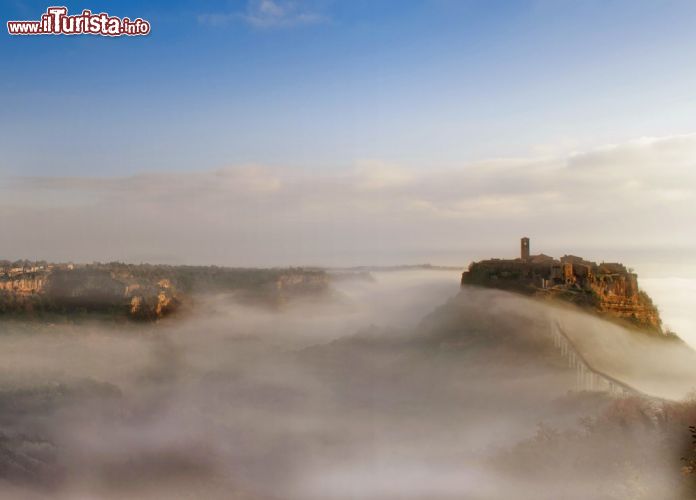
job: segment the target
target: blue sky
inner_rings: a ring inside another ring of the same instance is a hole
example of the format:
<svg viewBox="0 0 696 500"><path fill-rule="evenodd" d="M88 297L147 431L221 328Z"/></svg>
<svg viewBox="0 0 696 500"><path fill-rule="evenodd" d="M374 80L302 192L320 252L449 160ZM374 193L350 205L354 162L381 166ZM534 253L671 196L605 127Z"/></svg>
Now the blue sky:
<svg viewBox="0 0 696 500"><path fill-rule="evenodd" d="M489 0L313 1L141 1L66 2L73 14L83 9L151 20L153 33L146 37L112 39L89 36L2 37L0 95L0 173L51 176L120 176L152 171L208 170L230 165L256 164L287 167L342 168L370 158L424 169L456 165L479 159L554 153L642 137L678 134L696 130L696 3L689 1L493 1ZM48 5L42 1L3 0L2 19L38 19Z"/></svg>

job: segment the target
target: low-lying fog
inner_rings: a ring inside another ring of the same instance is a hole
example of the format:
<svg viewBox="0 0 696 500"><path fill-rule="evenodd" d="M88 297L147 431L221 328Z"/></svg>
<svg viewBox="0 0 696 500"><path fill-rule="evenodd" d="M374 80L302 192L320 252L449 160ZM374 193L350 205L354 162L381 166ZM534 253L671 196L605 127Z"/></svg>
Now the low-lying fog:
<svg viewBox="0 0 696 500"><path fill-rule="evenodd" d="M598 394L573 394L574 377L547 337L549 316L559 317L577 331L586 331L581 317L512 295L488 290L469 289L459 295L457 271L375 272L375 280L340 280L331 299L290 303L279 311L242 305L227 296L202 298L193 316L166 320L154 326L54 325L5 323L0 338L0 495L4 498L109 498L356 499L670 499L685 498L672 457L674 446L660 435L617 432L598 415L613 402ZM624 358L641 354L650 365L650 351L612 329L611 342L595 352L598 364L623 359L619 375L632 375ZM692 376L689 366L671 365L669 377ZM601 344L602 324L590 319L594 346ZM645 387L661 391L657 383Z"/></svg>

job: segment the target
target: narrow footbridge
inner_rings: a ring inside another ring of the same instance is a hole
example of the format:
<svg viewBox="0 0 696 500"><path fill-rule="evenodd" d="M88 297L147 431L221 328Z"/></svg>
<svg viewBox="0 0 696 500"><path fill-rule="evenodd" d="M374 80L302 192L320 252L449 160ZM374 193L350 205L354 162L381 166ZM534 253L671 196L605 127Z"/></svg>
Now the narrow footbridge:
<svg viewBox="0 0 696 500"><path fill-rule="evenodd" d="M558 320L552 320L550 327L554 345L570 368L574 368L576 372L576 389L580 391L592 391L607 392L614 396L637 396L655 401L664 401L663 399L643 392L628 384L594 367L579 350L568 335Z"/></svg>

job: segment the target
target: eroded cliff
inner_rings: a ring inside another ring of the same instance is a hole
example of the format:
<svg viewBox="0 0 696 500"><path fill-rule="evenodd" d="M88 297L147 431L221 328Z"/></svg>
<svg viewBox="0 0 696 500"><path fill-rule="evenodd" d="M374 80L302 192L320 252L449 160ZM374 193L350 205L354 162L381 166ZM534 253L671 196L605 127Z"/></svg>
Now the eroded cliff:
<svg viewBox="0 0 696 500"><path fill-rule="evenodd" d="M642 329L662 333L662 325L659 312L648 295L639 288L637 275L621 263L595 263L573 255L566 255L558 260L542 254L534 256L527 255L518 259L492 259L472 263L462 276L462 285L478 285L511 290L533 295L556 298L582 306L591 308L600 314L629 322Z"/></svg>
<svg viewBox="0 0 696 500"><path fill-rule="evenodd" d="M293 297L324 293L329 287L328 277L325 271L299 268L277 269L241 269L210 266L178 266L132 265L120 263L80 265L64 264L34 264L0 265L0 314L46 312L63 314L84 313L101 313L143 320L156 320L177 311L183 304L194 306L196 296L207 293L233 292L242 298L255 303L281 304Z"/></svg>

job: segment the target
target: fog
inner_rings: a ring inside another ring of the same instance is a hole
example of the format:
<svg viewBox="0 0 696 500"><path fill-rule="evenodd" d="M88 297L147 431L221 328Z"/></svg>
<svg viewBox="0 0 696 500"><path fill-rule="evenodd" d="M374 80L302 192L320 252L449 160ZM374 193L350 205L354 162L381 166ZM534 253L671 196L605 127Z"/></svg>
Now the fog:
<svg viewBox="0 0 696 500"><path fill-rule="evenodd" d="M612 365L632 349L641 365L652 363L647 347L607 323L499 291L458 288L458 272L446 271L373 273L374 280L338 280L330 297L291 302L277 310L241 304L231 295L198 297L193 313L148 326L89 323L57 326L5 321L0 339L1 392L0 491L2 498L42 498L434 499L585 499L684 498L672 456L675 449L663 433L643 428L640 440L627 428L608 439L598 430L613 429L602 412L631 404L641 416L645 411L640 402L627 399L618 403L602 395L573 392L575 375L557 354L548 334L549 319L560 319L572 330L597 335L589 344L597 363ZM646 390L660 390L658 368L641 380ZM635 366L625 361L618 369L628 376ZM659 357L668 365L667 357L687 354L662 351ZM673 376L678 378L679 364L672 364Z"/></svg>

